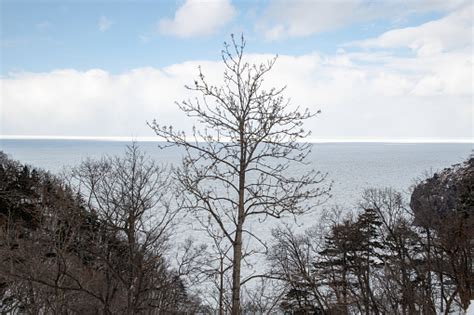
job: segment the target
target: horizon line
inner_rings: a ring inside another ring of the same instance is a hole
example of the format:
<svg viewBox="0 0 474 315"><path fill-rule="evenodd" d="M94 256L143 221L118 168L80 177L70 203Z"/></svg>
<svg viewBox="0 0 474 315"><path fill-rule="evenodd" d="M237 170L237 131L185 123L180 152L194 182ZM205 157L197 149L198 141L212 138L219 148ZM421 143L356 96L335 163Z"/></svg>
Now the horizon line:
<svg viewBox="0 0 474 315"><path fill-rule="evenodd" d="M303 142L314 143L459 143L474 144L474 138L469 139L465 138L450 139L408 138L309 138ZM0 135L0 140L56 140L101 141L106 141L129 142L133 141L142 142L165 142L165 140L157 136L79 136L43 136L21 135Z"/></svg>

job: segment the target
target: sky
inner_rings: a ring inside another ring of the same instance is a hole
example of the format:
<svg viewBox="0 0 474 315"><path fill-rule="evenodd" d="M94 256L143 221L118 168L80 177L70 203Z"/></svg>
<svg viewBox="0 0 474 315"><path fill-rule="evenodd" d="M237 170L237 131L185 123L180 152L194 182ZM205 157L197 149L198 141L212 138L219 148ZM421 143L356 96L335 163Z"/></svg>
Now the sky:
<svg viewBox="0 0 474 315"><path fill-rule="evenodd" d="M247 60L257 64L278 54L277 63L265 82L270 87L288 86L285 93L293 106L309 107L312 111L321 110L321 114L307 122L306 127L312 131L311 140L356 140L473 141L474 128L473 91L473 1L401 0L287 1L185 0L169 1L113 0L91 1L1 0L0 110L0 136L83 137L153 137L153 132L146 123L156 119L159 123L172 125L177 129L189 130L192 124L177 107L174 102L196 97L183 87L193 82L200 66L211 82L218 84L222 81L221 50L232 34L245 35Z"/></svg>

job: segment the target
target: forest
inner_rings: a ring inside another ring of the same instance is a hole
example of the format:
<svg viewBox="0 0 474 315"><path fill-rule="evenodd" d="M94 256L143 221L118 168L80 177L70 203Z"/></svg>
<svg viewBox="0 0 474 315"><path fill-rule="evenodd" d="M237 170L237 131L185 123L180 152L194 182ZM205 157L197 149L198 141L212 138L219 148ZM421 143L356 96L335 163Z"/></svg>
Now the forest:
<svg viewBox="0 0 474 315"><path fill-rule="evenodd" d="M3 314L208 314L230 312L230 282L222 261L208 247L186 240L182 245L178 263L170 255L174 229L181 215L180 204L171 200L172 178L169 172L141 153L138 145L132 144L123 156L85 161L70 171L68 175L60 177L13 160L4 153L0 154L0 253L0 307ZM266 253L269 269L241 294L241 313L252 314L270 313L301 314L447 314L466 309L473 294L473 259L474 161L472 157L464 163L447 168L420 182L414 188L409 201L404 200L404 195L389 188L367 189L361 197L361 202L352 209L327 209L311 229L297 233L290 226L273 229L271 243ZM214 297L199 296L199 283L216 287Z"/></svg>

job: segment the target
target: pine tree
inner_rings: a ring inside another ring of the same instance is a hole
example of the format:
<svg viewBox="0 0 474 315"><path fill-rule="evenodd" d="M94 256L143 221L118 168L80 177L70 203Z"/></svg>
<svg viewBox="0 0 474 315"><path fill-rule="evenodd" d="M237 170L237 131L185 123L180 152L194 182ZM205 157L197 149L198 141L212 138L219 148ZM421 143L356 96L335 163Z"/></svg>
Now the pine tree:
<svg viewBox="0 0 474 315"><path fill-rule="evenodd" d="M357 268L356 268L360 286L360 292L363 298L365 314L379 313L376 300L372 289L371 282L372 272L381 266L380 253L383 248L383 244L380 240L379 228L382 224L375 210L370 208L362 210L364 211L359 215L355 224L357 231L358 240L357 248Z"/></svg>
<svg viewBox="0 0 474 315"><path fill-rule="evenodd" d="M340 224L336 225L332 227L330 232L326 239L325 247L320 253L322 260L314 265L318 273L321 277L321 283L327 286L334 293L335 297L332 308L337 309L339 313L344 314L349 313L349 307L352 302L351 292L353 287L358 286L353 276L356 257L354 254L358 249L357 239L358 239L356 227L352 221L348 220Z"/></svg>

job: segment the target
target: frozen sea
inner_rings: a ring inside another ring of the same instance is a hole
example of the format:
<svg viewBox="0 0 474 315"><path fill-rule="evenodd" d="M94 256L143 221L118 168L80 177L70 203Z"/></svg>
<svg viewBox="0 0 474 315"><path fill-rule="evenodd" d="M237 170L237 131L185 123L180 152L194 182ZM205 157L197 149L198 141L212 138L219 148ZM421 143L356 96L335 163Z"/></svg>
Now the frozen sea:
<svg viewBox="0 0 474 315"><path fill-rule="evenodd" d="M332 197L329 203L350 204L357 202L363 190L367 188L378 187L392 187L400 191L408 193L410 186L418 179L422 178L428 173L432 173L467 159L473 152L474 144L470 143L317 143L313 147L311 155L308 157L309 167L327 173L326 184L332 183ZM12 158L31 165L45 169L54 173L65 167L76 165L86 158L98 158L104 155L112 155L121 154L130 142L122 141L68 140L21 140L1 139L0 144L0 150L5 152ZM179 150L171 148L160 150L157 142L138 142L141 149L154 158L165 163L174 163L180 160L181 154Z"/></svg>

